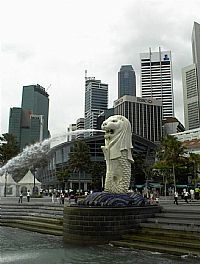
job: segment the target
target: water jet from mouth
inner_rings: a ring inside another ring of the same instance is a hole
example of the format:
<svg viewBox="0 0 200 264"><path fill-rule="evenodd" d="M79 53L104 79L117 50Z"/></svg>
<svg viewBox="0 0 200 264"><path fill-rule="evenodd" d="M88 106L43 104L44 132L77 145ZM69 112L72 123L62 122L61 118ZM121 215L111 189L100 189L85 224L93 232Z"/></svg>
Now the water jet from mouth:
<svg viewBox="0 0 200 264"><path fill-rule="evenodd" d="M0 168L0 176L7 172L10 173L14 172L17 169L19 169L23 167L32 167L41 160L46 157L47 154L51 147L52 144L54 146L67 141L66 140L67 136L71 136L72 135L89 133L94 132L106 132L102 130L88 129L84 129L86 130L77 130L69 132L67 132L61 135L57 135L53 137L40 142L38 142L29 146L26 146L21 153L20 153L15 157L9 160L4 166Z"/></svg>

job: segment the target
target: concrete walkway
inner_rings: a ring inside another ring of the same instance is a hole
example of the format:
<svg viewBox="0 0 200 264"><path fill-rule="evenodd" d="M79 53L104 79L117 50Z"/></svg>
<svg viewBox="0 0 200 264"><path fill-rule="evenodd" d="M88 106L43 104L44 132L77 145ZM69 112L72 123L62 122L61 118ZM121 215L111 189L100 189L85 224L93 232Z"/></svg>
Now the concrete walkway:
<svg viewBox="0 0 200 264"><path fill-rule="evenodd" d="M195 200L187 204L183 199L179 199L178 202L178 207L175 203L174 205L173 197L160 197L159 200L159 205L163 207L165 209L173 209L186 211L185 210L191 211L194 210L200 210L200 200ZM29 203L32 204L46 204L57 205L64 206L58 202L55 198L55 203L52 203L51 198L52 197L46 196L42 197L44 198L31 198ZM0 204L17 204L19 199L19 197L0 197ZM27 199L26 197L23 197L23 204L28 204Z"/></svg>

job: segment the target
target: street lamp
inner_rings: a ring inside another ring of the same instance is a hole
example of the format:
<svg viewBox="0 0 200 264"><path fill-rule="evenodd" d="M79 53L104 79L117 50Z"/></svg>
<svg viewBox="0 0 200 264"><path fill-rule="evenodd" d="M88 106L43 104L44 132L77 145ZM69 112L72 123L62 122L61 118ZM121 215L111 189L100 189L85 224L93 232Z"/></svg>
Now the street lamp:
<svg viewBox="0 0 200 264"><path fill-rule="evenodd" d="M5 172L5 179L4 192L4 197L6 197L7 191L7 172Z"/></svg>

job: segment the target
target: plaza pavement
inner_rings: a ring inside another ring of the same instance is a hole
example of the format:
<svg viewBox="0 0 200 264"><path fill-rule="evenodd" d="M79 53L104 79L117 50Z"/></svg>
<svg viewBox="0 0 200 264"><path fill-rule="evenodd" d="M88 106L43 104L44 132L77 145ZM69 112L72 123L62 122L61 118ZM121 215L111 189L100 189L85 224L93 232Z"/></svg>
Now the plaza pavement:
<svg viewBox="0 0 200 264"><path fill-rule="evenodd" d="M192 201L189 200L188 205L184 200L180 199L178 201L178 207L173 201L173 197L167 196L169 197L162 197L162 195L159 199L159 203L158 204L164 208L168 209L172 209L176 208L176 210L181 210L183 211L188 210L186 211L199 210L200 212L200 200L196 200ZM30 201L31 204L46 204L51 205L49 204L60 205L59 201L56 200L56 198L54 203L52 203L51 198L52 197L46 196L42 197L44 198L31 198ZM14 204L18 203L19 197L0 197L0 205L3 204ZM23 204L28 204L26 197L24 197L23 200Z"/></svg>

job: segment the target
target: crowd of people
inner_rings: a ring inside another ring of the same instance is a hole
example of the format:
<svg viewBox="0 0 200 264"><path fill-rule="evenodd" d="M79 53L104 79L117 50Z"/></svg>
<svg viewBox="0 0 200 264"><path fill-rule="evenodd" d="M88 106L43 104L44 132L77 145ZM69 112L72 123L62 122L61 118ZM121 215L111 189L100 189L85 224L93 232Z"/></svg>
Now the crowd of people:
<svg viewBox="0 0 200 264"><path fill-rule="evenodd" d="M63 190L51 189L49 190L41 190L42 194L42 195L51 197L51 202L54 203L64 204L65 202L72 203L77 203L78 198L81 197L86 196L90 193L92 193L92 191L88 192L89 191L77 193L72 190ZM174 204L178 205L180 200L181 199L185 201L187 203L200 199L200 186L196 186L195 188L185 188L180 191L180 189L179 189L175 191L171 190L171 193L169 189L169 196L174 196ZM140 194L145 198L148 199L150 204L155 204L159 202L159 199L160 195L159 190L146 188L141 189L143 190L134 189L136 190L129 190L135 193ZM19 198L18 203L22 203L24 195L26 197L27 202L30 202L31 196L30 190L28 190L25 195L21 191Z"/></svg>
<svg viewBox="0 0 200 264"><path fill-rule="evenodd" d="M195 200L199 200L200 198L200 187L198 186L194 187L196 188L192 188L188 189L184 188L180 194L177 190L174 193L174 204L178 205L178 201L179 197L185 201L187 203L191 202Z"/></svg>

